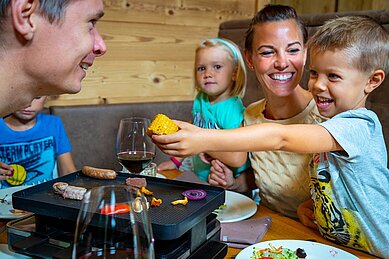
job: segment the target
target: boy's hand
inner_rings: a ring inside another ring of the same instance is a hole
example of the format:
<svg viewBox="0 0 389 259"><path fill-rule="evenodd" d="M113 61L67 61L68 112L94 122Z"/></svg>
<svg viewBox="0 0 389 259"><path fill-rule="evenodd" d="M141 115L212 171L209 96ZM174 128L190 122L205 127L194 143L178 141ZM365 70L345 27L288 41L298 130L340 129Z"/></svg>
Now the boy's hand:
<svg viewBox="0 0 389 259"><path fill-rule="evenodd" d="M200 128L189 123L173 120L179 127L181 129L177 132L172 134L166 135L153 135L152 138L154 143L159 147L161 151L168 155L176 157L186 157L192 155L198 154L205 151L202 144L204 136L202 133L205 129Z"/></svg>
<svg viewBox="0 0 389 259"><path fill-rule="evenodd" d="M218 160L212 160L211 165L212 165L208 179L209 184L214 186L218 186L226 189L230 189L234 184L235 179L234 178L233 173L228 167Z"/></svg>
<svg viewBox="0 0 389 259"><path fill-rule="evenodd" d="M313 208L313 203L312 199L310 199L306 201L302 203L301 203L297 209L297 214L299 218L299 219L302 223L302 224L306 226L314 229L318 229L318 227L315 222L315 218Z"/></svg>
<svg viewBox="0 0 389 259"><path fill-rule="evenodd" d="M0 162L0 180L5 180L12 176L13 176L14 170L10 165Z"/></svg>

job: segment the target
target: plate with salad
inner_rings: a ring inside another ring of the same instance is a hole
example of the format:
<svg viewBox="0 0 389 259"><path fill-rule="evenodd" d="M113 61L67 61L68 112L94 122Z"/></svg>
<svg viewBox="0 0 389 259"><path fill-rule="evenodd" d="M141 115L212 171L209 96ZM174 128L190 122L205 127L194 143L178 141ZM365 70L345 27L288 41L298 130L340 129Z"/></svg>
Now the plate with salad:
<svg viewBox="0 0 389 259"><path fill-rule="evenodd" d="M298 259L302 258L309 259L356 259L359 258L341 249L328 245L316 242L297 240L272 240L258 243L247 247L243 250L237 255L236 259L260 259L264 258L269 259Z"/></svg>

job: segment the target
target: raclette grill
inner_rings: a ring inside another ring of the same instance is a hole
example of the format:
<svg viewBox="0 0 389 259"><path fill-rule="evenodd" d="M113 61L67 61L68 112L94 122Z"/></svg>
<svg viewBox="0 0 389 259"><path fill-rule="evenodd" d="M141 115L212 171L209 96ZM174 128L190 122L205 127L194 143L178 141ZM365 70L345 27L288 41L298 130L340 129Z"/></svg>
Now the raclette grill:
<svg viewBox="0 0 389 259"><path fill-rule="evenodd" d="M220 243L220 224L212 212L224 203L225 197L224 189L207 185L143 176L137 176L120 172L115 180L102 180L89 177L84 175L80 171L13 193L13 208L35 213L34 215L10 222L8 227L9 245L15 252L36 257L47 258L70 258L76 221L81 201L66 199L54 192L52 185L56 182L65 182L71 185L83 187L89 189L98 186L124 184L127 177L143 177L147 179L147 188L152 191L157 198L161 198L164 202L158 207L150 207L149 213L153 231L156 258L172 259L197 258L224 258L227 252L227 247L224 243ZM169 202L182 198L182 192L189 189L204 189L207 193L207 198L197 201L191 201L185 206L172 206Z"/></svg>

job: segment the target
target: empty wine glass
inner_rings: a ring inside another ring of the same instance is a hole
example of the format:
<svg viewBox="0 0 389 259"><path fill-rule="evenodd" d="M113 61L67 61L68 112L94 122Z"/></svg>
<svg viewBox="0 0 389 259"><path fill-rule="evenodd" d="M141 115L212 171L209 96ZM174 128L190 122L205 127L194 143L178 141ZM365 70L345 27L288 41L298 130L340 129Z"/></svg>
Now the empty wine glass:
<svg viewBox="0 0 389 259"><path fill-rule="evenodd" d="M146 133L147 129L151 122L148 118L135 117L121 119L118 131L116 147L117 157L122 166L123 166L130 172L135 174L139 174L142 170L150 164L154 158L155 154L155 145L152 141L150 137Z"/></svg>
<svg viewBox="0 0 389 259"><path fill-rule="evenodd" d="M77 220L72 258L120 258L139 259L154 258L154 240L145 197L130 186L123 185L102 186L93 188L87 192L84 196Z"/></svg>

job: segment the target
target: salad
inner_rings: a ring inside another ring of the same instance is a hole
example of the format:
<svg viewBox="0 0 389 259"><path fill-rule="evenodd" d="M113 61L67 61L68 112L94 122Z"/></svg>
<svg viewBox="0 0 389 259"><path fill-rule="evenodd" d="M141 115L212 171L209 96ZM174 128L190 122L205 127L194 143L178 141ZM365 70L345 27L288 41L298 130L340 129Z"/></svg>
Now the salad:
<svg viewBox="0 0 389 259"><path fill-rule="evenodd" d="M283 246L276 247L269 243L269 248L262 249L256 248L254 246L253 254L250 259L296 259L305 258L306 254L304 250L300 248L299 247L296 251L290 250L292 249L281 247Z"/></svg>

